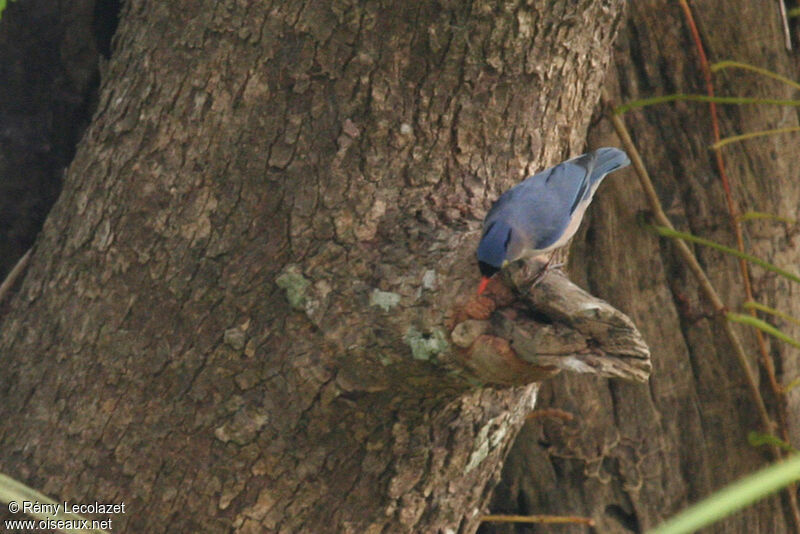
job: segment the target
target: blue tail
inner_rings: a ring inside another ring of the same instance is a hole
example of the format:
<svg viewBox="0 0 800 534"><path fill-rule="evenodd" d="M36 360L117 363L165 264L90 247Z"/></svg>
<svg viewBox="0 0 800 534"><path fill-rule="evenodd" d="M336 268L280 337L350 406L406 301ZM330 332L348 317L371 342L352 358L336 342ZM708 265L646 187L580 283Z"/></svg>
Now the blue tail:
<svg viewBox="0 0 800 534"><path fill-rule="evenodd" d="M595 160L594 169L593 167L590 180L593 182L600 179L607 174L618 169L629 165L630 161L626 153L618 148L608 147L599 149L594 152Z"/></svg>
<svg viewBox="0 0 800 534"><path fill-rule="evenodd" d="M574 161L583 171L578 188L569 210L570 215L575 212L581 203L590 199L602 179L609 173L630 164L630 160L624 151L609 146L583 155L567 163Z"/></svg>

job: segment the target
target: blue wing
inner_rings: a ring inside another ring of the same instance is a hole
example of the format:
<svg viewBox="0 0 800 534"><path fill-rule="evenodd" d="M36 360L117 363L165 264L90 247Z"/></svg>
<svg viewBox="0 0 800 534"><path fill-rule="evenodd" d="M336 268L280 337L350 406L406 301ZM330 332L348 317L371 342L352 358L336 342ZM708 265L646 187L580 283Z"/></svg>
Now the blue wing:
<svg viewBox="0 0 800 534"><path fill-rule="evenodd" d="M556 243L563 235L578 207L591 198L599 183L608 173L629 163L627 156L623 151L613 148L603 148L564 162L528 178L502 195L491 208L484 221L484 229L487 230L493 222L500 220L506 221L526 242L526 248L531 251L544 250Z"/></svg>

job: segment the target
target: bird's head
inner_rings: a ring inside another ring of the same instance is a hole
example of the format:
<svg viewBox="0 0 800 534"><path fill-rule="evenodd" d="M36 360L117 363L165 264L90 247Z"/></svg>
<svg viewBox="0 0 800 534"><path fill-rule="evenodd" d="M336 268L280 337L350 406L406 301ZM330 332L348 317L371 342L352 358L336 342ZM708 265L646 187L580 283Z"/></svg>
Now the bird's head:
<svg viewBox="0 0 800 534"><path fill-rule="evenodd" d="M512 228L506 223L501 221L495 221L486 230L479 244L477 254L479 268L482 276L481 283L478 290L478 294L481 294L485 289L490 278L509 262L509 246L512 240L513 232Z"/></svg>

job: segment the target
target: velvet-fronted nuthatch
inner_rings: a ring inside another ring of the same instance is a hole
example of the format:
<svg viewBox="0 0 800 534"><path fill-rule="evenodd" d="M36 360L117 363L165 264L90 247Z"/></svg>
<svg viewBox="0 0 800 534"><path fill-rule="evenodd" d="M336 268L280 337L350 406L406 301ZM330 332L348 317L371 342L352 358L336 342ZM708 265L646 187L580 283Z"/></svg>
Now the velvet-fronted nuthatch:
<svg viewBox="0 0 800 534"><path fill-rule="evenodd" d="M500 196L484 219L482 238L478 247L477 255L482 278L478 293L483 293L490 277L507 264L521 258L541 256L565 245L577 230L585 212L603 178L610 172L629 165L630 161L625 152L616 148L601 148L561 163L526 179Z"/></svg>

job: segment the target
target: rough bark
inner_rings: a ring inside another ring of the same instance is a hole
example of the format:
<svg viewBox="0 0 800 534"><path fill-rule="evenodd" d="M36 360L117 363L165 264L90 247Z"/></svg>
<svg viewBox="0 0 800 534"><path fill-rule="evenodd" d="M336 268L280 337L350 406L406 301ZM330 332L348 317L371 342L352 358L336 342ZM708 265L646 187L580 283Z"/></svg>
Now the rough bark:
<svg viewBox="0 0 800 534"><path fill-rule="evenodd" d="M635 180L610 180L593 206L585 233L576 237L570 271L572 278L634 319L652 350L654 370L648 387L563 374L544 385L537 406L569 411L575 419L536 419L523 429L509 458L492 506L494 512L575 514L593 516L600 532L640 532L765 463L767 455L747 443L747 432L761 429L740 372L724 338L707 315L711 311L669 243L655 237L637 225L637 216L647 208ZM735 240L710 144L713 140L707 104L678 103L630 113L625 116L669 214L676 227L735 247ZM678 2L631 2L628 20L619 37L606 91L617 103L671 92L706 93L695 47ZM709 60L733 59L761 66L797 80L797 54L785 51L777 4L766 1L691 1ZM739 211L761 211L796 218L800 195L797 173L797 134L783 134L728 146L723 153ZM745 223L747 251L790 270L800 262L795 227L763 221ZM720 107L722 136L799 124L797 109L769 106ZM712 527L709 532L788 532L792 526L781 498L776 495ZM789 99L798 96L784 85L740 71L725 71L714 76L717 94ZM731 309L738 310L744 298L737 261L706 248L694 250ZM797 316L800 312L797 286L754 267L751 272L757 300ZM798 376L796 350L772 340L768 347L779 371L779 380L785 385ZM601 121L591 133L589 144L614 144L615 137ZM797 440L797 390L790 393L790 422ZM751 332L742 328L754 369L758 352ZM800 332L796 326L769 319L794 337ZM512 528L488 525L482 532L512 532ZM582 526L560 531L583 532ZM765 384L767 402L774 402ZM535 531L522 526L513 532Z"/></svg>
<svg viewBox="0 0 800 534"><path fill-rule="evenodd" d="M467 384L447 342L447 325L477 280L473 257L480 218L495 195L534 170L573 154L581 146L607 62L623 1L610 0L528 5L523 2L388 2L126 2L96 114L65 178L64 188L38 239L29 270L2 323L0 355L2 471L62 500L126 502L130 511L116 525L124 531L285 532L473 531L512 439L533 405L537 386L494 388Z"/></svg>

